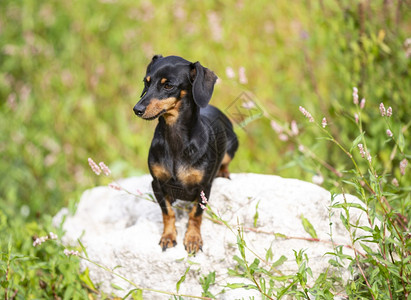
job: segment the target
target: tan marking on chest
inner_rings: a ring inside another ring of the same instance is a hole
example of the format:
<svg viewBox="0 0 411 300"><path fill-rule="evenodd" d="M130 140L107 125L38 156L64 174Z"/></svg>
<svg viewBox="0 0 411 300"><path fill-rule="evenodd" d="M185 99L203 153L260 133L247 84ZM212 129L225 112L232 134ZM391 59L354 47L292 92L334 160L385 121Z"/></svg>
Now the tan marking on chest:
<svg viewBox="0 0 411 300"><path fill-rule="evenodd" d="M202 180L204 176L204 171L190 167L179 167L177 173L177 178L185 185L190 185L199 184Z"/></svg>
<svg viewBox="0 0 411 300"><path fill-rule="evenodd" d="M163 181L167 180L172 177L171 176L170 172L163 166L159 164L154 164L150 166L152 172L154 176L155 177L160 180L164 180Z"/></svg>

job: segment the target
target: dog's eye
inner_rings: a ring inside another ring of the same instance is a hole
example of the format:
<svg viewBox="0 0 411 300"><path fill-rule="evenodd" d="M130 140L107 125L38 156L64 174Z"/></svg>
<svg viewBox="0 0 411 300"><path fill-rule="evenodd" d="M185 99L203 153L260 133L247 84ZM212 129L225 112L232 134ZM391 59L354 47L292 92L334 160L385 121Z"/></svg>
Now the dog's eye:
<svg viewBox="0 0 411 300"><path fill-rule="evenodd" d="M169 90L170 90L174 87L173 86L167 83L164 84L164 89Z"/></svg>

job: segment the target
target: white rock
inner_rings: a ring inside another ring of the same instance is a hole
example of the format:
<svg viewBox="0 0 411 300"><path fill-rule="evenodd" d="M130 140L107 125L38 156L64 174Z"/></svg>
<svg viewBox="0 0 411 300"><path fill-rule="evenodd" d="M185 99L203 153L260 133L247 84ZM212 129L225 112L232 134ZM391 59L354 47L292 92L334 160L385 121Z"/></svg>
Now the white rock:
<svg viewBox="0 0 411 300"><path fill-rule="evenodd" d="M227 270L236 268L235 255L240 256L236 243L236 231L239 226L244 229L244 236L248 247L261 258L265 258L266 251L271 247L274 256L271 263L275 261L283 255L289 259L277 269L285 274L294 274L298 268L293 252L303 249L308 256L313 275L312 282L329 266L328 261L331 257L323 254L334 251L330 235L330 223L332 223L332 240L337 245L351 245L349 234L339 219L340 211L335 209L330 210L331 196L329 192L313 184L293 179L285 179L277 176L253 174L231 174L232 180L221 178L215 179L209 201L212 210L230 224L234 232L223 225L217 224L204 217L201 229L204 244L203 250L194 257L188 257L183 245L183 240L189 213L176 208L177 246L164 252L158 244L163 228L161 211L158 204L122 191L118 191L107 187L97 187L83 193L74 216L68 215L68 209L63 209L54 217L54 225L59 226L65 215L63 244L76 246L78 237L85 246L91 260L110 268L119 267L114 270L141 287L176 293L176 284L190 265L190 270L180 287L179 294L201 296L202 288L199 282L200 277L216 271L216 284L209 289L219 299L237 299L253 297L261 299L260 295L256 290L232 289L225 287L228 283L251 283L244 279L228 276ZM90 277L103 291L123 296L133 287L123 280L86 261L82 261L82 267L90 268ZM125 179L119 182L121 186L132 193L151 193L151 176L146 175L141 177ZM309 241L310 237L304 230L301 219L302 214L313 225L320 241ZM366 218L361 216L361 209L350 208L351 221L359 219L360 224L366 224ZM170 296L155 292L143 291L144 299L169 299ZM346 195L347 202L361 203L356 197ZM247 250L247 260L251 264L256 256ZM257 229L253 226L257 204L258 208ZM182 208L190 203L179 200L176 205ZM345 246L344 253L352 256L352 251ZM112 283L123 288L124 292L113 288ZM336 270L347 278L346 270ZM290 238L280 238L273 233L285 235ZM334 201L343 202L343 197L339 196Z"/></svg>

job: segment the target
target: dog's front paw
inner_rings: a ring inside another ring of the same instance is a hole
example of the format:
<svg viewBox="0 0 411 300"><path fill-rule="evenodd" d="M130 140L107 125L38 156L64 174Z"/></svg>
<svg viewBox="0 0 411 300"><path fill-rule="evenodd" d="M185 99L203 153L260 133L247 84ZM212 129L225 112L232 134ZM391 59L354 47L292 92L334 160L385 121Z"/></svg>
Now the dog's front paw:
<svg viewBox="0 0 411 300"><path fill-rule="evenodd" d="M168 248L172 248L172 247L176 246L177 242L176 241L176 234L174 233L164 233L161 238L159 244L162 248L163 252L164 251Z"/></svg>
<svg viewBox="0 0 411 300"><path fill-rule="evenodd" d="M189 228L186 233L184 240L184 245L187 252L190 253L194 254L198 252L200 250L202 250L203 243L202 239L201 234L199 230L191 229Z"/></svg>

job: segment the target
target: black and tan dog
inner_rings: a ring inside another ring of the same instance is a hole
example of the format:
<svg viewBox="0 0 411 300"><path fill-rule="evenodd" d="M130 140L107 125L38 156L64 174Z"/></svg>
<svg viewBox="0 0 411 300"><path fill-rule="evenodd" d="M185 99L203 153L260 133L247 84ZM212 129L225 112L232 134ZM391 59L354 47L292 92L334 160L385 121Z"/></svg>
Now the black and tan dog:
<svg viewBox="0 0 411 300"><path fill-rule="evenodd" d="M163 57L156 54L148 66L144 82L145 86L140 101L134 106L134 111L137 116L147 120L159 119L150 148L148 161L150 172L153 177L152 186L156 198L162 210L164 227L163 233L159 243L163 250L176 245L176 239L175 214L171 205L176 199L192 201L197 201L189 215L188 227L184 239L184 246L189 253L194 253L202 249L203 244L200 231L203 211L200 196L201 191L205 192L205 197L209 198L212 182L216 175L229 178L228 165L232 159L238 147L238 141L230 121L220 110L208 104L212 95L217 76L198 62L192 63L180 57L174 56Z"/></svg>

